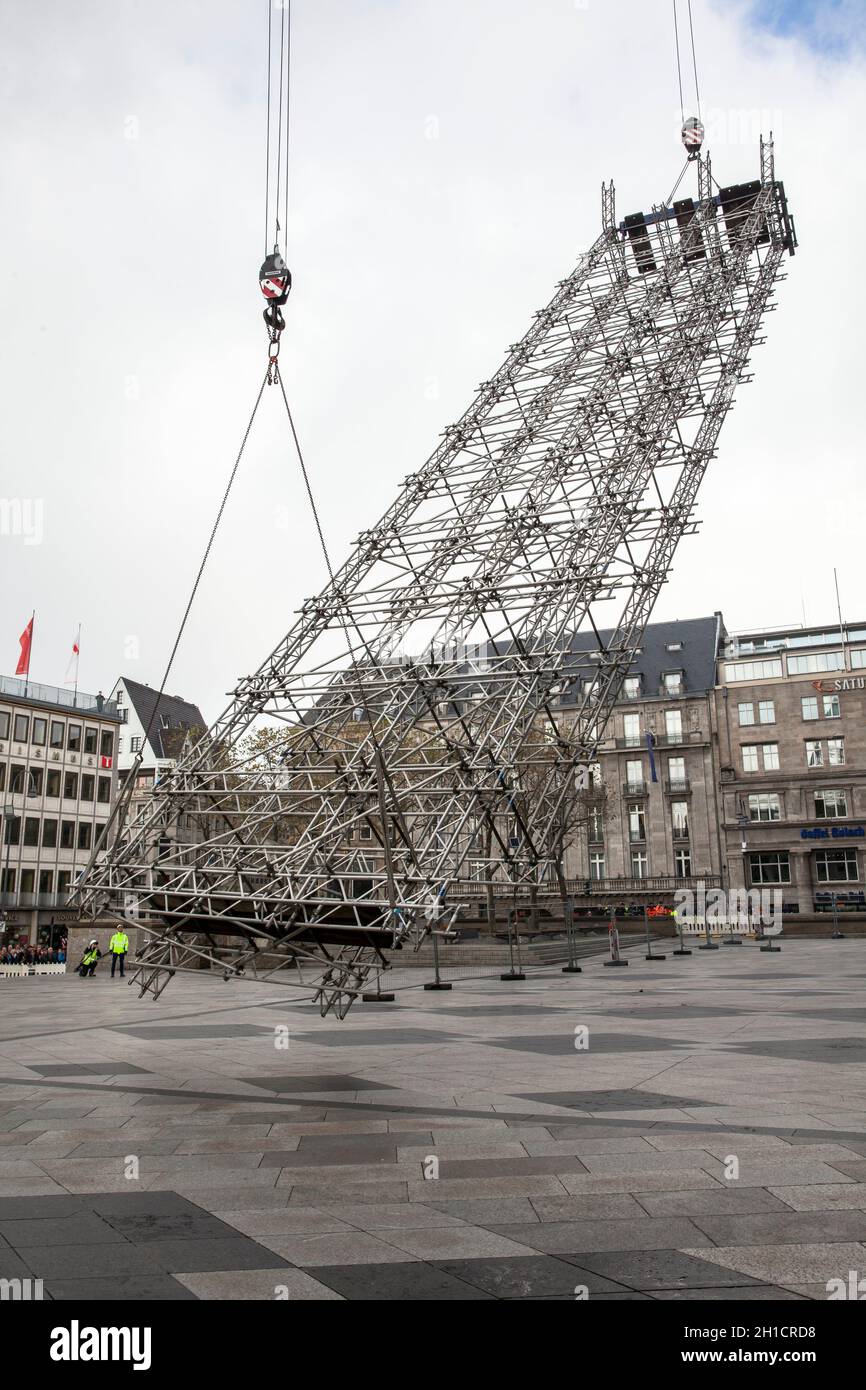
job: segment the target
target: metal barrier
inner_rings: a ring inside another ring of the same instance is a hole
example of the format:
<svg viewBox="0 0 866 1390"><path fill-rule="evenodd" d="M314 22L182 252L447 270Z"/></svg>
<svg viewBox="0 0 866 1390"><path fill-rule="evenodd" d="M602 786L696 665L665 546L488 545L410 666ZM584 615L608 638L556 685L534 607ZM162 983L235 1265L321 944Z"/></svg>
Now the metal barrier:
<svg viewBox="0 0 866 1390"><path fill-rule="evenodd" d="M31 975L45 975L66 973L66 963L47 963L45 964L0 964L0 978L21 978Z"/></svg>
<svg viewBox="0 0 866 1390"><path fill-rule="evenodd" d="M606 953L608 948L608 930L589 933L581 932L570 939L565 931L553 938L520 933L513 922L510 933L505 932L500 940L449 942L441 936L435 937L417 952L403 952L394 958L390 968L380 973L380 989L392 996L408 990L450 989L452 982L484 980L509 982L560 974L565 965L576 966L577 961ZM375 1003L381 996L371 977L363 998L366 1002Z"/></svg>

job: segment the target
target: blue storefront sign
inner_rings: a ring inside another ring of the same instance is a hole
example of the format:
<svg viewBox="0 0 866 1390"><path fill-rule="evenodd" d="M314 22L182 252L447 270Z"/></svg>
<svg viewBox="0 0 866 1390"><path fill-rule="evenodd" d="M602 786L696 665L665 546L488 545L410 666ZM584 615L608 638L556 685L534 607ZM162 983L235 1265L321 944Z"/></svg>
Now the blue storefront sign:
<svg viewBox="0 0 866 1390"><path fill-rule="evenodd" d="M861 825L856 826L838 826L802 829L800 835L802 839L826 839L830 838L839 839L862 838L866 835L866 829Z"/></svg>

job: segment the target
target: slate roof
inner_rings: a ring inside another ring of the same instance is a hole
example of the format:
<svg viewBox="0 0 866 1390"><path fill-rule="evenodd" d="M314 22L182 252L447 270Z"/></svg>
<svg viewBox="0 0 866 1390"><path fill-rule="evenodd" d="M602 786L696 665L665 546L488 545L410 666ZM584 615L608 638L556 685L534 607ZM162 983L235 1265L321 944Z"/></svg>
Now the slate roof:
<svg viewBox="0 0 866 1390"><path fill-rule="evenodd" d="M148 739L158 758L174 759L178 757L185 732L191 729L205 730L207 726L203 715L197 706L178 697L165 695L158 699L158 692L151 687L123 677L122 681L130 703L134 708L143 728L147 728L156 709ZM167 727L163 728L163 719L168 719Z"/></svg>
<svg viewBox="0 0 866 1390"><path fill-rule="evenodd" d="M712 690L716 683L717 648L726 634L720 613L710 617L652 623L648 624L641 641L639 653L629 669L629 674L642 676L641 694L646 697L658 696L662 686L664 673L683 671L683 685L685 693L702 693ZM573 652L597 651L599 645L591 634L582 633L572 641ZM602 642L610 641L611 631L601 631ZM681 643L681 650L669 652L668 647Z"/></svg>

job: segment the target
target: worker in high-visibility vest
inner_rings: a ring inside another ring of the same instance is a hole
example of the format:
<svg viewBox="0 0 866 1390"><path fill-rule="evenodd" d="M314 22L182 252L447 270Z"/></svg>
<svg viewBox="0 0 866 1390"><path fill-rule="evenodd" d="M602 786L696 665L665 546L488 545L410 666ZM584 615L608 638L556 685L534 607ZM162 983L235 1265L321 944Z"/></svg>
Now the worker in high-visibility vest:
<svg viewBox="0 0 866 1390"><path fill-rule="evenodd" d="M98 961L101 957L101 953L98 948L98 941L94 938L90 942L83 955L78 968L78 972L82 978L92 978L95 972Z"/></svg>
<svg viewBox="0 0 866 1390"><path fill-rule="evenodd" d="M113 935L109 943L109 950L111 954L111 978L115 977L115 968L118 962L120 966L120 977L123 978L125 957L129 948L129 942L128 937L122 929L118 929Z"/></svg>

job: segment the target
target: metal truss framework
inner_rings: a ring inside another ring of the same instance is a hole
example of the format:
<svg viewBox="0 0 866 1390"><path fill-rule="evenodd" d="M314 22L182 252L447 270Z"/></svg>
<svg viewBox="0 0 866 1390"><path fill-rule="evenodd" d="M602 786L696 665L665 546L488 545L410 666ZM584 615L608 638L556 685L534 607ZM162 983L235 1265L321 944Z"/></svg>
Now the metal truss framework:
<svg viewBox="0 0 866 1390"><path fill-rule="evenodd" d="M227 711L156 789L135 820L124 823L129 790L119 799L110 847L91 863L77 894L83 911L141 924L147 933L136 979L156 997L172 974L208 962L226 973L315 988L322 1010L343 1016L371 972L387 967L389 952L447 927L459 910L459 883L472 875L493 881L503 893L527 886L565 892L558 829L581 787L682 535L693 530L697 491L781 273L784 255L796 246L783 187L775 178L771 142L761 144L761 180L715 192L708 158L697 159L698 196L615 222L613 184L603 190L603 232L421 469L406 478L392 507L356 541L348 561L319 595L305 602L294 627L256 673L242 680ZM262 724L281 731L268 758L242 751L240 740ZM178 824L194 828L195 844L171 837Z"/></svg>

